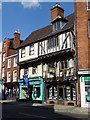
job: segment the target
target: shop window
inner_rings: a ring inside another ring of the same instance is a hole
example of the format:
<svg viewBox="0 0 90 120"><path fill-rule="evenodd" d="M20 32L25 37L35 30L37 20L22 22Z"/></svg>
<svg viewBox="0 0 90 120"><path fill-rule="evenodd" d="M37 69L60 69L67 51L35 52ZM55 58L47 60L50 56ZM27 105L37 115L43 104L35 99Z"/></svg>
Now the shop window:
<svg viewBox="0 0 90 120"><path fill-rule="evenodd" d="M34 55L34 44L33 44L29 46L29 55Z"/></svg>
<svg viewBox="0 0 90 120"><path fill-rule="evenodd" d="M48 98L51 99L57 99L57 86L52 86L48 88Z"/></svg>
<svg viewBox="0 0 90 120"><path fill-rule="evenodd" d="M86 102L90 102L90 81L85 81L85 100Z"/></svg>
<svg viewBox="0 0 90 120"><path fill-rule="evenodd" d="M38 85L36 86L34 86L34 91L33 95L35 99L40 98L40 86Z"/></svg>
<svg viewBox="0 0 90 120"><path fill-rule="evenodd" d="M26 99L29 98L28 92L28 88L26 87L22 87L22 99Z"/></svg>
<svg viewBox="0 0 90 120"><path fill-rule="evenodd" d="M25 53L26 55L25 51L25 47L21 49L21 58L25 57Z"/></svg>
<svg viewBox="0 0 90 120"><path fill-rule="evenodd" d="M70 101L71 100L76 100L76 95L75 86L71 85L72 86L66 86L65 91L65 95L66 99Z"/></svg>

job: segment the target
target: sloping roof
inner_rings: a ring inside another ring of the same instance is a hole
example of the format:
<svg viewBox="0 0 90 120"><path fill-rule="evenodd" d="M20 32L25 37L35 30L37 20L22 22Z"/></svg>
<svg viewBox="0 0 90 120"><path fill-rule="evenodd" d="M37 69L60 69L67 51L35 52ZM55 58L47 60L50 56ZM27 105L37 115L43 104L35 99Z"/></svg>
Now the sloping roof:
<svg viewBox="0 0 90 120"><path fill-rule="evenodd" d="M68 21L62 29L56 32L53 32L52 29L52 25L48 25L48 26L42 28L32 32L25 40L25 41L22 42L18 48L20 48L28 45L32 43L37 42L41 40L56 34L61 33L71 28L73 28L74 24L74 14L71 14L68 16L64 18L68 20Z"/></svg>

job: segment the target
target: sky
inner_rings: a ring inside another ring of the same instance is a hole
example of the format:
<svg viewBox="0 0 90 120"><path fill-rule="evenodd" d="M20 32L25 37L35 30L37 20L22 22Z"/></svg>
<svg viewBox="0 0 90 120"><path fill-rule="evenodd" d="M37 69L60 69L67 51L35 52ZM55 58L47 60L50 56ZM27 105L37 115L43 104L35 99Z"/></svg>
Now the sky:
<svg viewBox="0 0 90 120"><path fill-rule="evenodd" d="M4 40L4 38L13 38L14 36L13 37L15 30L19 29L20 33L20 36L22 40L25 40L31 33L32 32L36 30L45 26L49 25L51 21L51 17L50 10L56 3L57 2L40 2L36 1L38 2L2 2L2 7L0 7L0 18L2 15L2 20L0 20L0 23L2 23L2 40ZM65 16L66 16L74 12L74 3L72 2L58 2L60 5L65 11ZM1 30L0 32L1 34Z"/></svg>

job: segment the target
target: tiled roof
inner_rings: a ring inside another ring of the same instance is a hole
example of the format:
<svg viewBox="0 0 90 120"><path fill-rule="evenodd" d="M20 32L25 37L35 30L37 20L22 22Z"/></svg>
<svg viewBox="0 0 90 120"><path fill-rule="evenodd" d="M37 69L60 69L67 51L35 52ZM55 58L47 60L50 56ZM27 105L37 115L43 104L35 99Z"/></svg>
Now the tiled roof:
<svg viewBox="0 0 90 120"><path fill-rule="evenodd" d="M69 29L72 28L73 28L74 24L74 14L71 14L68 16L64 18L68 20L68 21L62 29L56 32L53 32L52 29L52 25L48 25L48 26L42 28L32 32L25 40L25 41L22 42L18 48L20 48L28 45L32 43L37 42L41 40L56 34L64 32Z"/></svg>

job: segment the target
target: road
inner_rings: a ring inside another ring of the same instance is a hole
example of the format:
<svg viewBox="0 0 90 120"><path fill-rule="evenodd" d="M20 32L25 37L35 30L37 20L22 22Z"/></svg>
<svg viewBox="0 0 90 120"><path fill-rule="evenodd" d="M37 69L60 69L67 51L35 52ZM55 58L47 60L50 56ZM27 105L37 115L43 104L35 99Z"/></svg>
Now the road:
<svg viewBox="0 0 90 120"><path fill-rule="evenodd" d="M55 113L53 107L54 106L50 106L50 108L48 108L44 106L32 106L31 102L30 104L29 102L28 104L24 102L25 103L21 102L23 103L18 102L20 103L14 102L16 103L6 103L2 104L2 120L5 120L3 119L8 120L6 119L10 120L8 119L13 120L15 117L15 120L19 119L20 120L29 120L27 119L32 120L87 120L85 117L72 114L69 114L69 115L65 113Z"/></svg>

